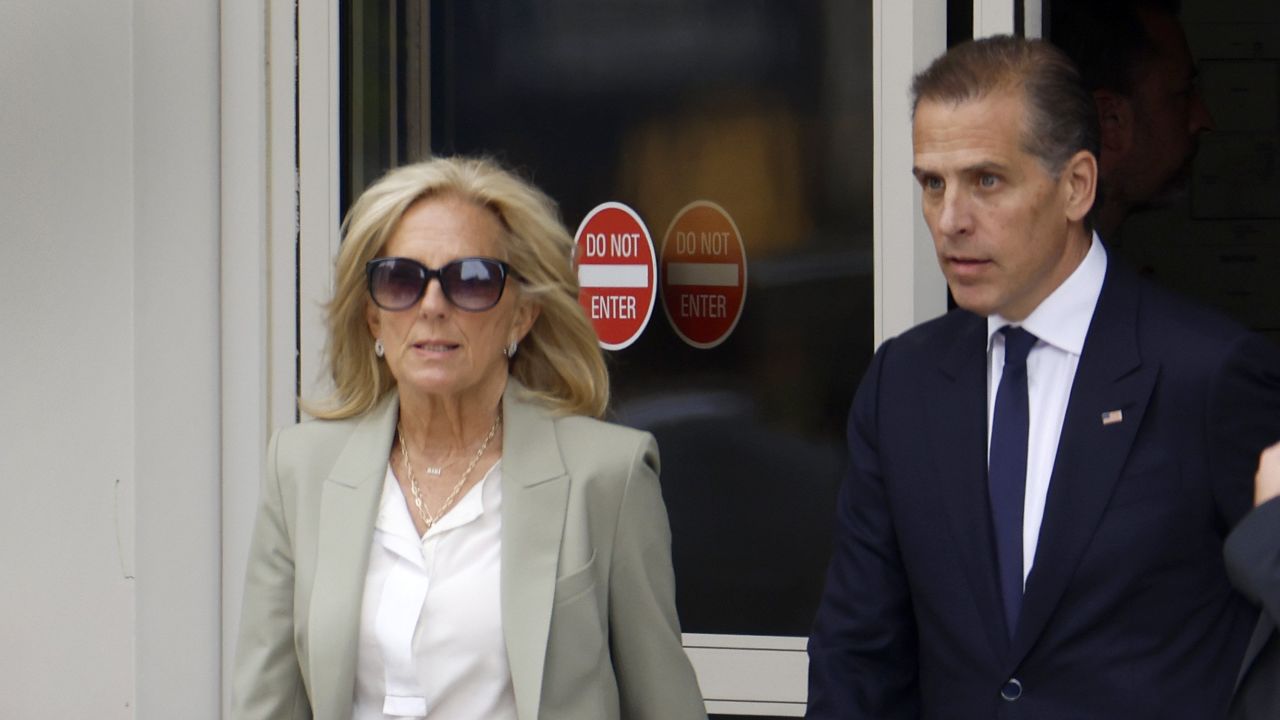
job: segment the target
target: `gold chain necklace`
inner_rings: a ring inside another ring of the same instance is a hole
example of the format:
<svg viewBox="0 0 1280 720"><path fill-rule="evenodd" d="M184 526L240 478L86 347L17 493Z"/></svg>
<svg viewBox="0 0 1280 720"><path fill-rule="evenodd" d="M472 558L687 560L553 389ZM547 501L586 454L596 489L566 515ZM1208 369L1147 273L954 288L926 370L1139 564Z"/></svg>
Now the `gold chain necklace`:
<svg viewBox="0 0 1280 720"><path fill-rule="evenodd" d="M502 414L500 408L492 425L478 450L440 508L438 514L433 514L428 511L423 501L419 486L413 470L406 442L402 432L401 425L397 423L397 434L400 442L402 458L408 474L411 492L417 511L425 526L424 533L443 517L456 499L476 465L484 454L490 442L496 434L502 419Z"/></svg>

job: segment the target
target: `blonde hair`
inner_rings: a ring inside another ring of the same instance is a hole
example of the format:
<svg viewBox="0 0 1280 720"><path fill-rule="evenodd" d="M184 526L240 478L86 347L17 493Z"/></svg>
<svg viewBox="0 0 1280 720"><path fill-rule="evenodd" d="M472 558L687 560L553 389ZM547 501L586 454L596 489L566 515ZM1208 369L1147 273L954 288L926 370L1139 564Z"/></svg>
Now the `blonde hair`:
<svg viewBox="0 0 1280 720"><path fill-rule="evenodd" d="M368 300L365 264L380 254L405 212L419 199L451 194L493 211L507 231L503 240L508 262L523 294L541 310L510 364L510 373L539 401L559 413L602 417L609 399L609 379L596 334L578 302L578 281L570 261L574 242L560 221L555 203L547 195L487 158L443 157L393 169L366 189L352 206L342 224L343 241L336 261L334 298L326 305L329 336L328 361L336 390L324 407L306 407L315 416L331 419L351 417L370 410L396 383L384 360L375 356L366 314Z"/></svg>

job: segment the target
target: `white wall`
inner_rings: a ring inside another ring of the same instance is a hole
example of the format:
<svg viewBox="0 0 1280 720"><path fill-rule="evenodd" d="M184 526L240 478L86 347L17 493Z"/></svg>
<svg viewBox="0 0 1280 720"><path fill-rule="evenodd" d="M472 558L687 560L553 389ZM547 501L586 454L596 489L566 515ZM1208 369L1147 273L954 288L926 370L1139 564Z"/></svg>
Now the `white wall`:
<svg viewBox="0 0 1280 720"><path fill-rule="evenodd" d="M134 534L132 503L136 474L135 458L133 309L134 193L133 189L131 11L129 2L26 2L8 3L0 30L0 138L0 205L4 219L0 249L0 474L7 498L0 506L0 565L6 572L0 596L0 715L7 718L72 717L133 718Z"/></svg>
<svg viewBox="0 0 1280 720"><path fill-rule="evenodd" d="M212 718L218 715L218 495L218 2L171 3L154 0L5 0L0 25L0 385L0 477L7 494L0 510L0 718Z"/></svg>
<svg viewBox="0 0 1280 720"><path fill-rule="evenodd" d="M217 1L134 0L132 33L134 93L134 294L135 461L137 477L136 717L194 720L219 717L220 589L220 472L219 283L220 279L219 10Z"/></svg>

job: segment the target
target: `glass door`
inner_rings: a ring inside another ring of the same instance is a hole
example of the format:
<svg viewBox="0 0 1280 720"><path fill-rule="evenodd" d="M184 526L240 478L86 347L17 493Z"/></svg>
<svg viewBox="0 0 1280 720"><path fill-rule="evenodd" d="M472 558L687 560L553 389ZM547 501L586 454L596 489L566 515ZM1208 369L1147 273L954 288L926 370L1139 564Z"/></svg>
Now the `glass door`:
<svg viewBox="0 0 1280 720"><path fill-rule="evenodd" d="M603 206L624 206L652 239L655 253L714 236L697 218L709 214L733 246L737 295L681 292L688 285L724 285L726 276L672 256L659 268L653 313L629 342L607 353L615 391L610 419L654 432L663 451L662 485L671 521L680 617L709 710L718 717L803 715L806 679L805 643L829 559L835 492L844 466L844 430L850 399L879 339L945 310L945 298L910 176L908 78L946 45L947 0L829 2L524 0L490 3L398 1L387 3L332 2L329 9L299 6L300 326L300 371L304 393L321 357L307 290L325 285L322 258L335 250L336 222L357 192L389 167L434 154L490 154L532 180L557 200L570 231ZM693 320L732 315L708 336Z"/></svg>

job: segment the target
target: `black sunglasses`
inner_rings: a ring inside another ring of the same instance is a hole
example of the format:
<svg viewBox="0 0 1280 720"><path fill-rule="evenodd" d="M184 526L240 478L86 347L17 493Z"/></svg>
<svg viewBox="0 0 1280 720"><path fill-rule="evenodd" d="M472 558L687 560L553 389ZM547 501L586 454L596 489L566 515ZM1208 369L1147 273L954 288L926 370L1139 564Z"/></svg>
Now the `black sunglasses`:
<svg viewBox="0 0 1280 720"><path fill-rule="evenodd" d="M437 269L432 269L412 259L400 257L380 257L369 261L366 266L369 293L375 304L384 310L395 311L409 309L421 300L431 279L438 278L444 297L458 309L474 312L485 311L495 306L501 299L510 269L508 264L497 259L482 257L465 257L450 262Z"/></svg>

